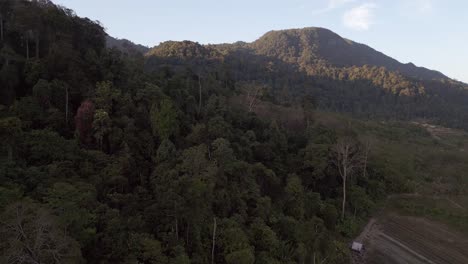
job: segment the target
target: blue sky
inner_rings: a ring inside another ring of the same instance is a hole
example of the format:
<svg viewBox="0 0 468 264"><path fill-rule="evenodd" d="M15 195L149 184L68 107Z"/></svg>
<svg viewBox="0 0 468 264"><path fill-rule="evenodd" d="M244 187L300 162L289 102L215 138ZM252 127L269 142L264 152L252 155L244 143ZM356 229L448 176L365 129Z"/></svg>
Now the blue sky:
<svg viewBox="0 0 468 264"><path fill-rule="evenodd" d="M251 42L270 30L316 26L324 27L332 30L344 37L370 46L405 63L412 62L416 65L438 70L453 78L468 82L468 1L463 0L281 0L128 0L52 0L58 4L63 5L74 10L78 15L101 21L110 35L120 38L125 38L150 47L167 40L191 40L203 43L217 43L234 42L239 40Z"/></svg>

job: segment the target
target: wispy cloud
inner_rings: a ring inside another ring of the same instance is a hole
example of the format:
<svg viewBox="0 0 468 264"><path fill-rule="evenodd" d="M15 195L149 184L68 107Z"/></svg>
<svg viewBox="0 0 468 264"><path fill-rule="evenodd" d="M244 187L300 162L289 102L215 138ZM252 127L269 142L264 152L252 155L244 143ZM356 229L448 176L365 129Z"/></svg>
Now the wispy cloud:
<svg viewBox="0 0 468 264"><path fill-rule="evenodd" d="M358 0L328 0L327 6L324 8L313 11L314 14L321 14L329 12L342 7L349 3L351 3L356 1Z"/></svg>
<svg viewBox="0 0 468 264"><path fill-rule="evenodd" d="M368 30L374 22L374 12L377 7L377 5L373 3L365 3L351 9L346 12L343 16L343 22L345 26L351 29L361 31Z"/></svg>

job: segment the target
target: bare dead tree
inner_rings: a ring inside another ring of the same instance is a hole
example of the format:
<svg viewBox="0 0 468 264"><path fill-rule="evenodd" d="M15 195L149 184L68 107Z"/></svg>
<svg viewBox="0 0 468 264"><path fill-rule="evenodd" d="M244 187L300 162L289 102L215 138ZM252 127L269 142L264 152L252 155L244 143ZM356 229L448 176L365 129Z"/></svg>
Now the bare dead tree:
<svg viewBox="0 0 468 264"><path fill-rule="evenodd" d="M68 84L65 88L65 108L66 114L65 112L66 120L66 125L68 126L69 122L68 124L69 114L69 91Z"/></svg>
<svg viewBox="0 0 468 264"><path fill-rule="evenodd" d="M57 221L53 215L45 209L34 203L26 201L24 202L18 202L7 207L2 214L0 218L0 236L5 239L3 245L0 249L0 262L5 263L80 263L81 259L81 254L78 243L67 236L60 226L57 223Z"/></svg>
<svg viewBox="0 0 468 264"><path fill-rule="evenodd" d="M4 39L4 17L2 13L0 13L0 39L3 43Z"/></svg>
<svg viewBox="0 0 468 264"><path fill-rule="evenodd" d="M35 37L35 55L36 59L39 59L40 45L39 47L40 43L40 35L39 31L35 31L34 33Z"/></svg>
<svg viewBox="0 0 468 264"><path fill-rule="evenodd" d="M363 163L363 177L365 178L367 175L367 170L368 160L370 152L375 140L373 137L369 136L364 136L361 140L361 142L363 146L363 155L362 159Z"/></svg>
<svg viewBox="0 0 468 264"><path fill-rule="evenodd" d="M217 229L216 217L214 217L213 220L214 220L213 225L213 229L212 244L211 261L212 264L214 264L215 247L216 239L216 227Z"/></svg>
<svg viewBox="0 0 468 264"><path fill-rule="evenodd" d="M342 208L341 217L343 220L345 215L346 199L346 195L347 181L349 176L353 173L356 168L360 167L362 163L362 159L359 146L355 140L349 137L340 138L333 148L334 162L337 167L343 182L342 185L343 196L342 201Z"/></svg>
<svg viewBox="0 0 468 264"><path fill-rule="evenodd" d="M198 113L200 116L202 105L202 89L201 78L199 74L198 76L199 92L199 100Z"/></svg>
<svg viewBox="0 0 468 264"><path fill-rule="evenodd" d="M260 85L253 85L253 87L248 86L247 89L247 101L249 109L248 110L250 113L254 109L258 100L257 100L261 95L264 89L264 87Z"/></svg>

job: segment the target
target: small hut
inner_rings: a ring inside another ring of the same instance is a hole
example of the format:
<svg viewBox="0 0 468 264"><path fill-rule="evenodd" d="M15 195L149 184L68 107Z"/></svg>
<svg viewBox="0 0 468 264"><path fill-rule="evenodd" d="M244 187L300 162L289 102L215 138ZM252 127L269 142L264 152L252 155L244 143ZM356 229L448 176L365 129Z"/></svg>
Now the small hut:
<svg viewBox="0 0 468 264"><path fill-rule="evenodd" d="M351 248L354 251L358 252L362 252L363 248L363 244L358 242L353 242Z"/></svg>

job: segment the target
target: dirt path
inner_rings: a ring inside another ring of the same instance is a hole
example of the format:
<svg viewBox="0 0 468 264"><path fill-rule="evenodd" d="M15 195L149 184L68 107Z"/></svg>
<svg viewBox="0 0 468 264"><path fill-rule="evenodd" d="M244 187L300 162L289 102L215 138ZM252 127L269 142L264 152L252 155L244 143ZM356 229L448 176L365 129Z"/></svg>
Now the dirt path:
<svg viewBox="0 0 468 264"><path fill-rule="evenodd" d="M458 203L454 201L447 197L445 199L451 203L451 204L460 209L466 210L465 208Z"/></svg>

